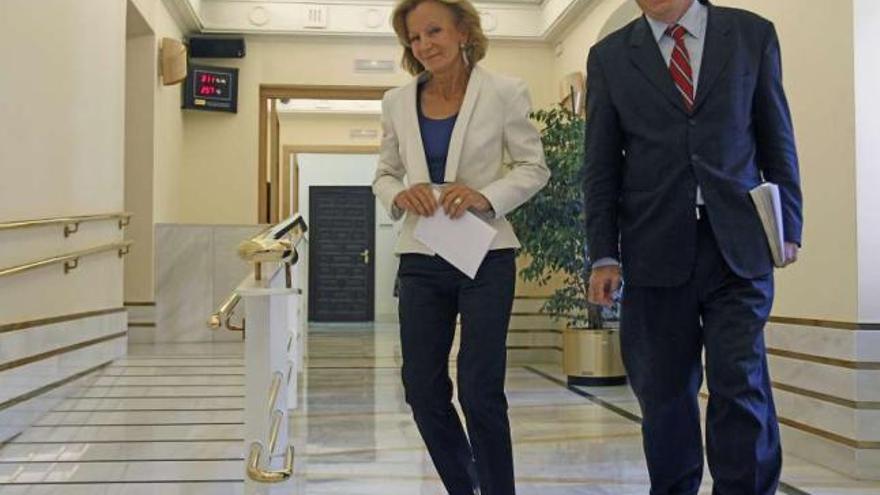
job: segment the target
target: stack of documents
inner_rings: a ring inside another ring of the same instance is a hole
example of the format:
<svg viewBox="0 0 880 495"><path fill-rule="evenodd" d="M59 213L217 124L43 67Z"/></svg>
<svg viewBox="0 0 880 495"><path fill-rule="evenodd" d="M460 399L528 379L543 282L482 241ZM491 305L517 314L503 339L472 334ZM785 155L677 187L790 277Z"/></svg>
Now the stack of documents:
<svg viewBox="0 0 880 495"><path fill-rule="evenodd" d="M780 267L784 266L785 258L782 216L780 195L778 185L769 182L765 182L749 191L755 205L766 235L775 266Z"/></svg>

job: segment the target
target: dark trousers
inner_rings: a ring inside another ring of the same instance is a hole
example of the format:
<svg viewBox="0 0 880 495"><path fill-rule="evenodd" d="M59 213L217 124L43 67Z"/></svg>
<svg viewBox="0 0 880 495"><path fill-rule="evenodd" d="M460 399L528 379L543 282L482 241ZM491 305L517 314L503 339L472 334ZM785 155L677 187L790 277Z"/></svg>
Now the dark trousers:
<svg viewBox="0 0 880 495"><path fill-rule="evenodd" d="M515 257L512 249L490 251L480 267L475 280L470 279L439 257L410 254L401 255L399 271L400 288L399 313L403 360L402 375L407 403L411 406L415 421L445 487L451 495L474 495L474 487L479 486L482 495L514 495L513 459L504 383L506 367L506 339L515 288ZM466 420L467 435L451 402L453 389L448 367L449 357L455 331L456 317L461 314L461 334L457 365L458 398Z"/></svg>
<svg viewBox="0 0 880 495"><path fill-rule="evenodd" d="M773 300L773 274L755 279L743 279L732 273L719 250L705 215L698 223L698 251L693 275L684 286L668 288L626 286L623 294L621 320L621 338L624 363L643 413L643 443L650 475L652 495L697 494L703 471L703 455L698 398L703 369L701 355L705 349L705 371L709 393L706 427L706 454L714 482L713 495L771 495L776 493L782 462L777 419L769 381L763 333Z"/></svg>

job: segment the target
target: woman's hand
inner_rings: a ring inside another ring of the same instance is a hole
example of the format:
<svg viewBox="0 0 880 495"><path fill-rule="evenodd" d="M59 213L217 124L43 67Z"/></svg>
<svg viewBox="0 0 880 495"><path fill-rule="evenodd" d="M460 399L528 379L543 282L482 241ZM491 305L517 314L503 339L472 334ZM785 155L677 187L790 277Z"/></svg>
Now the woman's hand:
<svg viewBox="0 0 880 495"><path fill-rule="evenodd" d="M460 183L452 183L443 187L440 198L440 202L443 206L444 210L450 218L456 219L463 215L465 211L471 208L480 212L487 212L492 209L492 205L484 195Z"/></svg>
<svg viewBox="0 0 880 495"><path fill-rule="evenodd" d="M416 184L405 190L397 194L394 199L394 204L399 208L405 211L422 216L431 217L439 206L437 199L435 198L433 189L430 184L420 183L422 184Z"/></svg>

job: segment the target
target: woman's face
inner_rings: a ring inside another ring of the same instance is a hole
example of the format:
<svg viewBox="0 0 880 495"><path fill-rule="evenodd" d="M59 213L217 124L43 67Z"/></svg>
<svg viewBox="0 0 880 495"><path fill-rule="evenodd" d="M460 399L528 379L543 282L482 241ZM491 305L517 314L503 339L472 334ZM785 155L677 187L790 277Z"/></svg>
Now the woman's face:
<svg viewBox="0 0 880 495"><path fill-rule="evenodd" d="M406 16L406 24L409 45L415 58L429 71L436 74L463 66L460 50L460 45L467 42L466 35L460 31L456 25L453 12L443 4L429 0L421 3Z"/></svg>

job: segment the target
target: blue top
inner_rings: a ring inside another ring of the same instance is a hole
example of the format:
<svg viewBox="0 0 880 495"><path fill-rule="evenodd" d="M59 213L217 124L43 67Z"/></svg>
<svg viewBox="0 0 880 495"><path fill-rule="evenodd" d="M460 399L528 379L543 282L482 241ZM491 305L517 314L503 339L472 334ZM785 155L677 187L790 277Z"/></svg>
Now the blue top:
<svg viewBox="0 0 880 495"><path fill-rule="evenodd" d="M419 85L419 91L417 95L417 109L419 126L430 176L432 183L441 184L445 182L445 176L446 162L451 135L457 118L457 114L443 119L432 119L425 116L422 111L420 100L420 96L423 85Z"/></svg>

